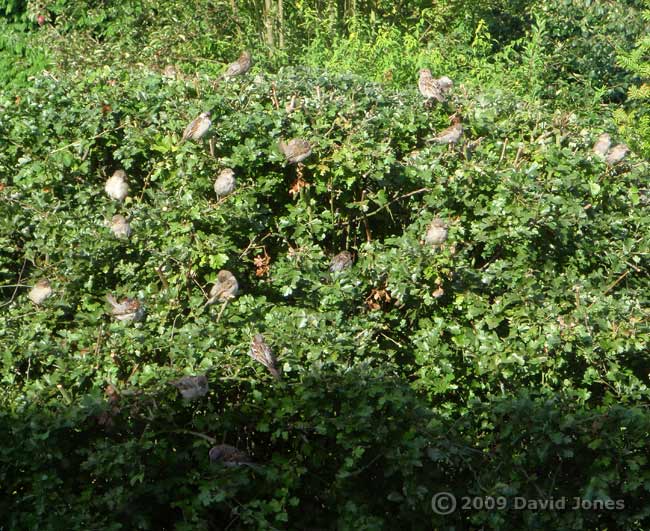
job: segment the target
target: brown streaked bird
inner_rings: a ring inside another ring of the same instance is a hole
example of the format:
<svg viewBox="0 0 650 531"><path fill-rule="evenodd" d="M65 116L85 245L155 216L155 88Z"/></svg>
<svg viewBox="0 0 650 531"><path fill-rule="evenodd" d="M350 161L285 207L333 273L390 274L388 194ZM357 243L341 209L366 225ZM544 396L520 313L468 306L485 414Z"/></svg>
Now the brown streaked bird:
<svg viewBox="0 0 650 531"><path fill-rule="evenodd" d="M115 237L119 239L128 239L131 234L131 227L129 222L123 215L116 214L111 218L110 228Z"/></svg>
<svg viewBox="0 0 650 531"><path fill-rule="evenodd" d="M455 115L451 117L452 125L437 134L433 139L434 142L441 144L447 144L449 145L456 144L461 137L463 133L463 127L459 116Z"/></svg>
<svg viewBox="0 0 650 531"><path fill-rule="evenodd" d="M235 298L238 292L239 288L238 282L235 276L228 270L220 270L217 275L217 279L210 291L209 298L205 305L213 304L217 301L223 302Z"/></svg>
<svg viewBox="0 0 650 531"><path fill-rule="evenodd" d="M241 466L252 466L253 462L249 455L233 446L225 444L221 444L213 447L209 450L209 458L211 462L221 464L228 467Z"/></svg>
<svg viewBox="0 0 650 531"><path fill-rule="evenodd" d="M117 201L122 201L127 197L129 189L125 171L121 169L117 169L105 183L105 191L110 198Z"/></svg>
<svg viewBox="0 0 650 531"><path fill-rule="evenodd" d="M439 286L439 287L431 293L432 297L437 298L435 299L441 298L444 294L444 290L443 288Z"/></svg>
<svg viewBox="0 0 650 531"><path fill-rule="evenodd" d="M610 147L611 143L611 136L607 133L602 133L598 138L593 147L593 152L600 157L604 159Z"/></svg>
<svg viewBox="0 0 650 531"><path fill-rule="evenodd" d="M445 102L447 96L453 85L452 81L448 76L443 76L438 79L434 79L430 70L425 68L420 70L419 73L418 88L420 92L427 100L435 100L441 103Z"/></svg>
<svg viewBox="0 0 650 531"><path fill-rule="evenodd" d="M214 183L214 190L218 198L228 195L234 191L236 185L236 181L234 171L230 168L224 168L219 174L216 179Z"/></svg>
<svg viewBox="0 0 650 531"><path fill-rule="evenodd" d="M446 241L448 233L448 228L446 223L441 219L437 217L433 219L428 228L424 239L426 244L434 247L439 247Z"/></svg>
<svg viewBox="0 0 650 531"><path fill-rule="evenodd" d="M49 279L40 279L31 289L28 294L28 298L36 305L41 305L48 298L52 295L53 291L51 287Z"/></svg>
<svg viewBox="0 0 650 531"><path fill-rule="evenodd" d="M352 266L353 262L353 257L351 253L347 250L339 253L333 257L330 263L329 272L340 272Z"/></svg>
<svg viewBox="0 0 650 531"><path fill-rule="evenodd" d="M211 111L204 111L185 128L180 144L188 140L199 140L206 134L212 122L210 119Z"/></svg>
<svg viewBox="0 0 650 531"><path fill-rule="evenodd" d="M310 142L303 139L294 138L285 143L283 139L280 140L278 146L281 152L282 152L289 163L296 164L301 162L311 155L312 149Z"/></svg>
<svg viewBox="0 0 650 531"><path fill-rule="evenodd" d="M619 144L610 149L606 157L606 163L611 166L612 166L622 161L626 156L629 151L629 147L624 144Z"/></svg>
<svg viewBox="0 0 650 531"><path fill-rule="evenodd" d="M243 51L237 60L229 64L227 68L222 77L228 78L233 77L247 73L250 69L252 64L252 59L251 54L247 51Z"/></svg>
<svg viewBox="0 0 650 531"><path fill-rule="evenodd" d="M277 365L277 360L271 349L264 339L263 335L258 333L254 337L251 343L249 354L249 356L266 367L275 378L280 379L281 375Z"/></svg>
<svg viewBox="0 0 650 531"><path fill-rule="evenodd" d="M204 396L208 393L209 389L207 377L204 375L200 375L196 376L186 376L173 381L169 382L172 386L176 387L180 392L183 398L190 401Z"/></svg>
<svg viewBox="0 0 650 531"><path fill-rule="evenodd" d="M163 72L163 76L170 79L173 79L177 77L178 73L176 66L172 64L167 64L164 69Z"/></svg>
<svg viewBox="0 0 650 531"><path fill-rule="evenodd" d="M118 321L132 321L137 322L143 319L145 315L145 309L141 302L135 298L126 297L118 302L113 295L109 293L106 297L111 306L111 313Z"/></svg>

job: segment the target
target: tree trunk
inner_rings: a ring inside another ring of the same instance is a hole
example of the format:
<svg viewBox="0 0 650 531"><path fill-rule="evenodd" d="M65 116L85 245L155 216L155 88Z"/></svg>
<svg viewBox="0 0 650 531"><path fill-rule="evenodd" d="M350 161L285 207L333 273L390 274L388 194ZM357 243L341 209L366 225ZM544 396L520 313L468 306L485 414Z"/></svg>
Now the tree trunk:
<svg viewBox="0 0 650 531"><path fill-rule="evenodd" d="M274 46L273 18L273 11L272 0L264 0L264 23L266 30L266 41L272 54Z"/></svg>
<svg viewBox="0 0 650 531"><path fill-rule="evenodd" d="M285 42L284 39L284 21L283 4L283 0L277 0L277 18L278 28L279 48L284 49Z"/></svg>

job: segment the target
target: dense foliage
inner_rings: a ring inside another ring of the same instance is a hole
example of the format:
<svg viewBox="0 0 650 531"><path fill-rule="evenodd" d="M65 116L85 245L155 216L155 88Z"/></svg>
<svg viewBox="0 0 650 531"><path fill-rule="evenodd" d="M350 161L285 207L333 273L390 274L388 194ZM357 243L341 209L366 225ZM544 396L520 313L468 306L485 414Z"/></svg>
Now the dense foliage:
<svg viewBox="0 0 650 531"><path fill-rule="evenodd" d="M7 87L0 95L0 465L0 529L554 529L647 529L650 519L648 314L650 225L648 186L647 27L639 2L444 2L428 9L423 2L342 2L264 2L264 17L256 17L258 2L79 2L3 2L0 39L0 77ZM579 498L587 504L622 502L615 509L545 510L461 505L463 497L542 500ZM426 105L417 89L417 70L423 66L455 79L449 103ZM147 310L144 322L122 322L112 319L106 293L140 298ZM248 355L251 337L262 332L281 362L282 378L278 381ZM247 451L257 466L225 467L208 461L208 449L222 441ZM590 147L602 131L632 147L629 157L610 167ZM227 304L204 305L221 268L236 274L241 293ZM199 400L185 401L170 382L184 375L207 374L210 391ZM293 136L310 140L314 152L299 166L287 164L277 144ZM212 110L213 128L198 142L179 143L184 127L204 110ZM463 118L464 137L451 148L431 141L456 111ZM105 181L118 167L126 170L130 188L124 203L111 200L104 191ZM255 65L247 75L227 80L218 77L244 47L252 50ZM436 216L448 221L450 237L440 249L423 244L428 225ZM218 199L212 186L219 171L232 167L238 183L233 194ZM438 492L454 493L460 508L448 515L435 513L430 500ZM48 277L54 294L40 306L28 299L30 287ZM129 218L133 233L118 240L108 226L115 213ZM355 263L340 273L328 271L332 257L347 248ZM176 75L162 73L168 62L176 65Z"/></svg>

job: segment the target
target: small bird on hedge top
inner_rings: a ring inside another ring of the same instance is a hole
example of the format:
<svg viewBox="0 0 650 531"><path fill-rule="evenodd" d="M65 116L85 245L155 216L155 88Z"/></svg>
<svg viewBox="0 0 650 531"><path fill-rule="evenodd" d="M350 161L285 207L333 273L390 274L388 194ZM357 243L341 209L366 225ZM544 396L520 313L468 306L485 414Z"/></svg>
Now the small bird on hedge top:
<svg viewBox="0 0 650 531"><path fill-rule="evenodd" d="M611 143L611 136L607 133L602 133L598 138L593 147L593 152L602 158L606 158L605 157L610 147Z"/></svg>
<svg viewBox="0 0 650 531"><path fill-rule="evenodd" d="M121 215L117 214L112 217L110 225L110 228L115 237L119 239L128 239L131 234L131 227L129 223L125 217Z"/></svg>
<svg viewBox="0 0 650 531"><path fill-rule="evenodd" d="M105 191L110 198L117 201L122 201L127 197L129 189L125 171L121 169L117 169L105 183Z"/></svg>
<svg viewBox="0 0 650 531"><path fill-rule="evenodd" d="M188 140L200 140L207 132L212 123L210 119L210 111L203 112L188 125L185 129L180 144Z"/></svg>
<svg viewBox="0 0 650 531"><path fill-rule="evenodd" d="M118 321L139 321L143 319L145 315L145 310L143 305L138 299L127 297L118 302L111 293L107 294L107 299L111 306L111 313Z"/></svg>
<svg viewBox="0 0 650 531"><path fill-rule="evenodd" d="M452 80L448 76L443 76L438 79L433 79L430 69L421 69L419 72L418 88L421 94L428 100L432 99L442 103L446 101L446 97L453 86Z"/></svg>
<svg viewBox="0 0 650 531"><path fill-rule="evenodd" d="M217 275L217 279L210 291L209 297L206 305L214 304L217 300L223 302L232 299L237 295L239 288L237 279L229 270L220 270Z"/></svg>
<svg viewBox="0 0 650 531"><path fill-rule="evenodd" d="M35 284L29 292L28 297L34 304L39 305L43 304L44 301L51 296L53 291L51 287L50 283L48 279L41 279Z"/></svg>
<svg viewBox="0 0 650 531"><path fill-rule="evenodd" d="M252 65L252 61L251 54L247 51L243 51L240 56L237 60L229 64L226 71L222 77L228 78L244 74L248 72Z"/></svg>
<svg viewBox="0 0 650 531"><path fill-rule="evenodd" d="M258 333L254 337L251 343L249 354L250 357L264 365L275 378L280 379L281 375L277 365L277 360L271 349L264 339L263 335Z"/></svg>
<svg viewBox="0 0 650 531"><path fill-rule="evenodd" d="M434 218L429 226L425 235L425 243L434 247L438 247L442 245L446 240L448 235L448 231L447 224L439 217Z"/></svg>
<svg viewBox="0 0 650 531"><path fill-rule="evenodd" d="M303 139L294 138L285 143L283 139L280 140L278 145L280 150L285 156L289 163L296 164L301 162L311 155L312 151L311 143Z"/></svg>
<svg viewBox="0 0 650 531"><path fill-rule="evenodd" d="M463 132L463 126L460 117L455 114L451 118L452 124L451 126L438 133L434 138L433 141L440 144L456 144L461 137Z"/></svg>
<svg viewBox="0 0 650 531"><path fill-rule="evenodd" d="M612 148L607 155L606 159L606 163L611 166L616 164L622 161L626 156L629 151L628 145L622 144L618 144Z"/></svg>
<svg viewBox="0 0 650 531"><path fill-rule="evenodd" d="M348 251L342 251L333 257L330 263L329 272L340 272L352 266L353 260L352 254Z"/></svg>
<svg viewBox="0 0 650 531"><path fill-rule="evenodd" d="M187 376L170 382L170 384L179 390L183 398L190 401L204 396L208 393L209 389L207 377L203 374L198 376Z"/></svg>
<svg viewBox="0 0 650 531"><path fill-rule="evenodd" d="M234 191L236 185L236 181L234 175L234 171L229 168L224 168L219 174L216 179L214 183L214 190L218 198L228 195Z"/></svg>
<svg viewBox="0 0 650 531"><path fill-rule="evenodd" d="M164 77L172 79L177 77L178 73L176 66L172 64L167 64L164 69L163 71L163 75Z"/></svg>
<svg viewBox="0 0 650 531"><path fill-rule="evenodd" d="M248 465L252 465L252 459L244 452L230 445L224 444L215 446L209 450L209 458L211 462L218 463L230 467Z"/></svg>

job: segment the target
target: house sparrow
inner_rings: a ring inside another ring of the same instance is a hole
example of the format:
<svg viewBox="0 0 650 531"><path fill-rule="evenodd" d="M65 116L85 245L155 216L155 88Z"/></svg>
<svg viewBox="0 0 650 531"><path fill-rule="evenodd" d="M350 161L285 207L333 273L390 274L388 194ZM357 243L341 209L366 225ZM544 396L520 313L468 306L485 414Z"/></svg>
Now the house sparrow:
<svg viewBox="0 0 650 531"><path fill-rule="evenodd" d="M220 270L217 275L217 280L210 290L210 295L206 305L214 304L217 300L223 302L232 299L237 295L239 288L237 279L229 270Z"/></svg>
<svg viewBox="0 0 650 531"><path fill-rule="evenodd" d="M201 139L207 132L211 124L210 115L211 115L210 111L203 112L188 125L185 129L180 144L188 140L188 139L195 140Z"/></svg>
<svg viewBox="0 0 650 531"><path fill-rule="evenodd" d="M309 156L312 152L311 144L307 141L302 139L295 138L286 143L281 139L278 145L280 150L285 156L289 163L300 163Z"/></svg>
<svg viewBox="0 0 650 531"><path fill-rule="evenodd" d="M609 133L602 133L598 138L596 142L593 147L593 152L601 158L605 158L606 155L610 147L611 143L611 139Z"/></svg>
<svg viewBox="0 0 650 531"><path fill-rule="evenodd" d="M164 69L163 74L164 77L173 79L176 78L177 74L177 70L175 66L176 65L171 64L167 64Z"/></svg>
<svg viewBox="0 0 650 531"><path fill-rule="evenodd" d="M28 298L36 305L41 305L45 300L51 296L53 291L51 287L48 279L40 279L28 293Z"/></svg>
<svg viewBox="0 0 650 531"><path fill-rule="evenodd" d="M442 219L438 218L434 218L428 228L425 237L425 243L434 247L439 247L446 241L448 233L448 229L446 223Z"/></svg>
<svg viewBox="0 0 650 531"><path fill-rule="evenodd" d="M215 446L209 450L209 458L211 462L217 462L229 467L248 465L252 465L252 460L246 453L232 446L225 444L221 444L216 446Z"/></svg>
<svg viewBox="0 0 650 531"><path fill-rule="evenodd" d="M418 88L421 94L428 100L432 99L442 103L446 101L446 97L448 93L453 86L452 80L446 76L444 76L438 79L433 79L430 69L421 69L419 72Z"/></svg>
<svg viewBox="0 0 650 531"><path fill-rule="evenodd" d="M293 94L289 100L285 104L285 113L289 114L302 107L303 103L302 99L295 94Z"/></svg>
<svg viewBox="0 0 650 531"><path fill-rule="evenodd" d="M459 117L455 115L452 118L452 123L453 125L445 129L439 133L434 137L433 141L440 144L456 144L462 135L463 131L463 127Z"/></svg>
<svg viewBox="0 0 650 531"><path fill-rule="evenodd" d="M106 182L105 186L105 190L108 196L113 200L122 201L126 198L129 189L126 178L126 174L124 170L118 168Z"/></svg>
<svg viewBox="0 0 650 531"><path fill-rule="evenodd" d="M128 239L131 234L131 228L129 223L125 217L121 215L117 214L112 217L110 225L110 228L114 235L119 239Z"/></svg>
<svg viewBox="0 0 650 531"><path fill-rule="evenodd" d="M251 67L252 63L251 54L247 51L243 51L240 56L236 61L229 64L227 69L222 77L228 78L240 75L247 73Z"/></svg>
<svg viewBox="0 0 650 531"><path fill-rule="evenodd" d="M236 185L236 181L234 175L234 171L229 168L225 168L220 172L215 181L214 186L214 190L218 198L222 196L228 195L234 191Z"/></svg>
<svg viewBox="0 0 650 531"><path fill-rule="evenodd" d="M616 164L622 161L625 157L629 151L628 145L622 144L618 144L611 149L607 155L606 159L606 163L611 166Z"/></svg>
<svg viewBox="0 0 650 531"><path fill-rule="evenodd" d="M352 254L348 251L342 251L333 257L330 263L329 272L339 272L352 266L353 262Z"/></svg>
<svg viewBox="0 0 650 531"><path fill-rule="evenodd" d="M111 306L111 313L118 321L139 321L143 319L145 315L145 310L142 304L138 299L127 297L118 302L112 294L107 294L107 299Z"/></svg>
<svg viewBox="0 0 650 531"><path fill-rule="evenodd" d="M168 382L179 390L183 398L190 401L205 396L209 390L207 377L203 374L198 376L187 376L170 382Z"/></svg>
<svg viewBox="0 0 650 531"><path fill-rule="evenodd" d="M249 356L265 366L274 377L278 379L281 377L280 372L277 366L277 360L268 344L266 343L262 334L255 334L250 346Z"/></svg>

